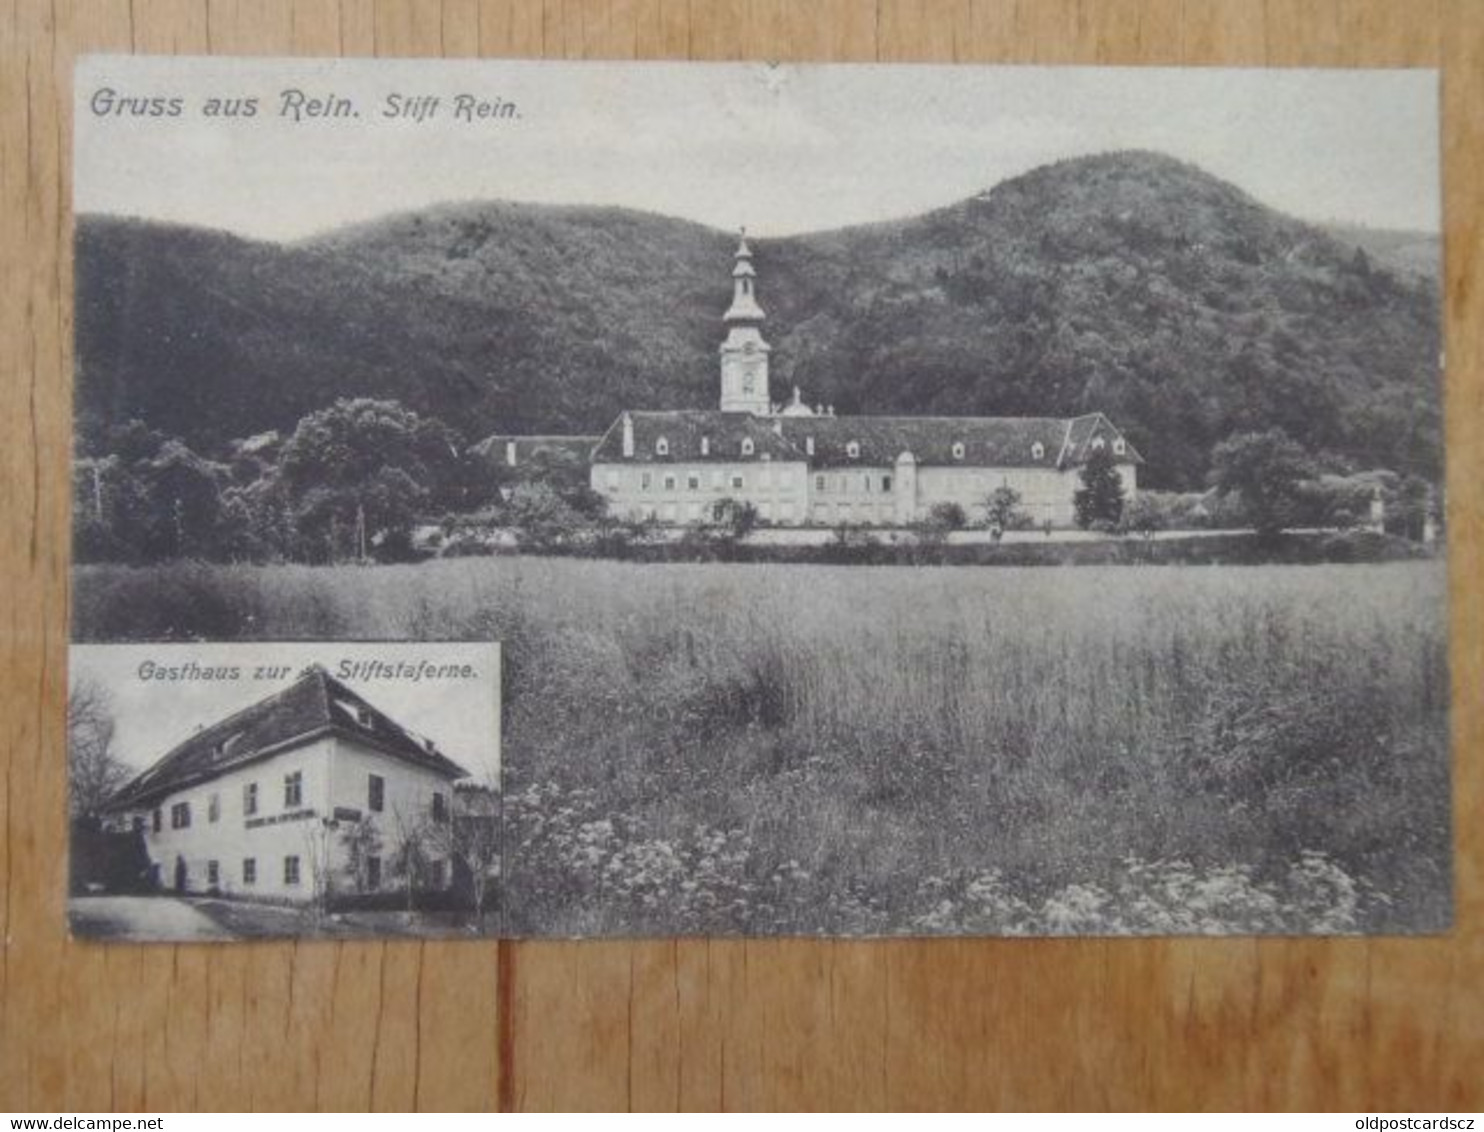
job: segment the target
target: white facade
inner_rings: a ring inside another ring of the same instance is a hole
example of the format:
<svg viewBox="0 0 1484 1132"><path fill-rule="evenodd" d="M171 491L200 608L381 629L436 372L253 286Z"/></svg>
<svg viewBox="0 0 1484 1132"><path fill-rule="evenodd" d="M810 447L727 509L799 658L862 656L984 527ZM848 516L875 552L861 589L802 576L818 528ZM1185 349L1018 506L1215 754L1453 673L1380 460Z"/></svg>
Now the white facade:
<svg viewBox="0 0 1484 1132"><path fill-rule="evenodd" d="M824 525L904 526L923 519L940 503L960 504L971 523L984 521L987 497L998 488L1007 486L1021 495L1020 509L1032 524L1067 528L1075 522L1074 495L1081 485L1080 468L1025 468L921 466L906 452L891 466L810 467L804 462L781 461L744 464L594 464L590 486L609 500L610 513L628 519L653 519L665 525L687 525L709 520L715 502L728 497L755 504L761 520L780 526ZM1132 462L1115 465L1128 500L1137 492L1137 467Z"/></svg>
<svg viewBox="0 0 1484 1132"><path fill-rule="evenodd" d="M936 466L919 469L912 511L924 517L936 503L954 503L962 506L971 523L984 520L987 497L998 488L1008 487L1020 495L1019 509L1035 527L1048 523L1055 527L1069 527L1075 522L1074 495L1081 486L1080 469L1075 467L1052 468L947 467ZM1132 499L1137 491L1137 468L1132 462L1114 465L1121 481L1125 500Z"/></svg>
<svg viewBox="0 0 1484 1132"><path fill-rule="evenodd" d="M609 513L633 520L651 519L667 525L688 525L711 520L716 503L725 497L754 503L762 520L783 525L803 525L808 519L808 467L803 461L759 461L751 462L698 462L694 464L594 464L590 485L609 500Z"/></svg>
<svg viewBox="0 0 1484 1132"><path fill-rule="evenodd" d="M809 498L808 522L827 526L848 525L893 525L912 521L912 513L902 514L903 503L911 497L911 483L904 485L896 467L841 467L817 468L808 476Z"/></svg>
<svg viewBox="0 0 1484 1132"><path fill-rule="evenodd" d="M165 795L151 809L130 811L136 828L142 829L156 884L163 889L293 902L312 902L322 891L350 892L400 888L403 882L393 876L393 864L407 832L452 813L453 788L448 778L343 736L328 734ZM364 855L376 863L363 863L358 877L350 872L345 832L364 816L375 830L381 845ZM418 884L422 889L447 887L452 871L442 854L425 844L424 855L431 865Z"/></svg>

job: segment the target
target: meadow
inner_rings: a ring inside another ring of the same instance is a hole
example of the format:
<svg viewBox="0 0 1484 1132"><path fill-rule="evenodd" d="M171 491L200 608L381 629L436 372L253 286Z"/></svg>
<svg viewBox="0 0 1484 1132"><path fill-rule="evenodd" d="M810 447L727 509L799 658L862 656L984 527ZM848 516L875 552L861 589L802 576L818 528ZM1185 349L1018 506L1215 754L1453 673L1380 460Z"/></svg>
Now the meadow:
<svg viewBox="0 0 1484 1132"><path fill-rule="evenodd" d="M214 566L78 567L72 596L76 639L494 638L504 642L505 930L518 935L729 933L994 934L1421 931L1446 929L1451 916L1445 574L1441 561L1321 566L1004 568L637 563L499 556L398 567Z"/></svg>

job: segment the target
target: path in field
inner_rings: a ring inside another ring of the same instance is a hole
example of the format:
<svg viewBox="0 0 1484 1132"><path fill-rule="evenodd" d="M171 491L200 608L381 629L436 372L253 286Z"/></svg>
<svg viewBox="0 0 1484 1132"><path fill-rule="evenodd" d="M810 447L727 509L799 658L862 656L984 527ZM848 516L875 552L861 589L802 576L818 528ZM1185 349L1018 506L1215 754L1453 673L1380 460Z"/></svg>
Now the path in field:
<svg viewBox="0 0 1484 1132"><path fill-rule="evenodd" d="M206 941L236 938L204 914L183 901L167 897L121 896L73 897L69 902L69 918L74 934L85 937L132 941L162 940L181 941Z"/></svg>

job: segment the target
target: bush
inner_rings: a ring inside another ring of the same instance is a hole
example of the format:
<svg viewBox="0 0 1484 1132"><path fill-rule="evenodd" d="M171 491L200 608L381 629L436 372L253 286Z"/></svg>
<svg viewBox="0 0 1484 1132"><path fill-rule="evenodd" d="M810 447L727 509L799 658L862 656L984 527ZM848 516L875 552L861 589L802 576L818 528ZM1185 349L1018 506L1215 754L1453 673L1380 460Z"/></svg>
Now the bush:
<svg viewBox="0 0 1484 1132"><path fill-rule="evenodd" d="M574 544L586 526L583 516L576 510L550 485L540 482L524 482L513 488L504 508L504 518L513 530L521 548L539 551L549 551Z"/></svg>
<svg viewBox="0 0 1484 1132"><path fill-rule="evenodd" d="M928 525L947 531L963 530L968 524L968 519L964 508L956 502L939 502L931 506L926 521Z"/></svg>
<svg viewBox="0 0 1484 1132"><path fill-rule="evenodd" d="M1122 533L1133 533L1148 537L1167 526L1166 510L1154 498L1142 493L1128 502L1124 508L1118 524L1118 530Z"/></svg>
<svg viewBox="0 0 1484 1132"><path fill-rule="evenodd" d="M1019 492L1007 486L1002 486L992 491L985 501L985 525L992 529L1007 530L1028 528L1031 524L1031 517L1020 508L1022 498Z"/></svg>
<svg viewBox="0 0 1484 1132"><path fill-rule="evenodd" d="M1312 462L1307 452L1281 429L1275 428L1262 432L1236 433L1219 443L1213 451L1210 481L1221 493L1240 495L1252 525L1261 535L1271 536L1288 527L1300 525L1304 517L1304 483L1313 473Z"/></svg>

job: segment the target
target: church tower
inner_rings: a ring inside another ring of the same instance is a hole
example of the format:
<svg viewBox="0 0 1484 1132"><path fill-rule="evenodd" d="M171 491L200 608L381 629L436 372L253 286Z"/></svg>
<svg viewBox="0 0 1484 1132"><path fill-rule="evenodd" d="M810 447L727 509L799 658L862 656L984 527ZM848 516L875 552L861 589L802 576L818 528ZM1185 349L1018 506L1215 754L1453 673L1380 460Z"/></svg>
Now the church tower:
<svg viewBox="0 0 1484 1132"><path fill-rule="evenodd" d="M767 416L770 412L768 373L768 355L771 349L761 335L761 324L765 316L754 295L756 273L753 267L744 229L739 242L732 274L734 290L731 304L723 318L729 332L720 348L721 368L721 411Z"/></svg>

